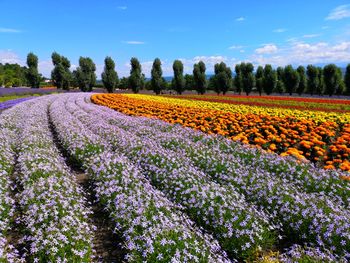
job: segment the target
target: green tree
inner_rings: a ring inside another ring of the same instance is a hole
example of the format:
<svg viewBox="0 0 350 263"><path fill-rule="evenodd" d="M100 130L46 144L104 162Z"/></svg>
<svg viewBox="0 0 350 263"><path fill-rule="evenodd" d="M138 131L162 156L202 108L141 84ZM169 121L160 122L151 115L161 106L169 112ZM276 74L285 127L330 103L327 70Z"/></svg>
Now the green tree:
<svg viewBox="0 0 350 263"><path fill-rule="evenodd" d="M321 67L316 67L317 71L318 85L316 89L316 93L319 95L323 95L325 92L325 84L324 79L323 68Z"/></svg>
<svg viewBox="0 0 350 263"><path fill-rule="evenodd" d="M194 89L194 79L193 75L189 74L185 74L184 78L185 80L185 90L189 90L190 91Z"/></svg>
<svg viewBox="0 0 350 263"><path fill-rule="evenodd" d="M205 73L206 69L205 63L203 61L199 61L199 63L198 64L194 64L193 75L194 82L195 88L199 95L200 94L204 94L206 91L206 83L207 85L206 77Z"/></svg>
<svg viewBox="0 0 350 263"><path fill-rule="evenodd" d="M39 88L40 82L40 75L38 72L38 57L34 54L31 51L27 56L27 62L28 68L26 76L28 82L31 88Z"/></svg>
<svg viewBox="0 0 350 263"><path fill-rule="evenodd" d="M276 92L280 93L280 94L284 93L285 89L284 80L284 68L280 66L278 66L276 72L277 76L277 80L276 89L275 87Z"/></svg>
<svg viewBox="0 0 350 263"><path fill-rule="evenodd" d="M284 70L284 76L286 91L290 94L288 95L292 95L293 91L294 93L299 84L299 76L296 70L293 69L292 65L287 65Z"/></svg>
<svg viewBox="0 0 350 263"><path fill-rule="evenodd" d="M128 89L129 85L129 79L126 77L122 77L119 82L118 87L120 89Z"/></svg>
<svg viewBox="0 0 350 263"><path fill-rule="evenodd" d="M257 91L258 91L260 96L262 95L263 87L263 77L264 71L262 66L258 66L255 76L256 81L256 85Z"/></svg>
<svg viewBox="0 0 350 263"><path fill-rule="evenodd" d="M221 91L224 95L225 95L227 91L231 88L232 82L232 72L230 68L223 62L215 64L214 69L215 74L212 80L214 87L214 89L219 95Z"/></svg>
<svg viewBox="0 0 350 263"><path fill-rule="evenodd" d="M0 86L4 85L5 83L5 79L8 87L8 85L19 86L26 86L27 84L27 68L25 67L21 67L20 65L16 64L11 64L7 63L3 65L3 64L0 63Z"/></svg>
<svg viewBox="0 0 350 263"><path fill-rule="evenodd" d="M308 93L310 93L312 95L317 92L319 85L318 68L311 64L307 66L306 75L307 73L307 87Z"/></svg>
<svg viewBox="0 0 350 263"><path fill-rule="evenodd" d="M330 96L332 96L338 90L341 80L341 74L335 64L329 64L324 67L323 72L324 81L325 89L325 93Z"/></svg>
<svg viewBox="0 0 350 263"><path fill-rule="evenodd" d="M132 90L134 93L138 93L139 91L143 86L145 84L143 80L142 71L141 65L137 58L133 57L130 62L131 63L131 67L129 81L129 86Z"/></svg>
<svg viewBox="0 0 350 263"><path fill-rule="evenodd" d="M70 84L72 79L72 75L69 68L70 68L70 62L66 57L62 56L60 56L57 52L53 52L51 57L54 68L51 73L51 78L53 82L54 85L59 89L69 90Z"/></svg>
<svg viewBox="0 0 350 263"><path fill-rule="evenodd" d="M175 60L173 64L174 77L172 80L172 87L178 94L182 94L185 88L185 80L183 74L184 66L183 68L183 63L179 60Z"/></svg>
<svg viewBox="0 0 350 263"><path fill-rule="evenodd" d="M296 91L300 96L306 89L306 81L305 68L303 66L299 66L297 69L297 73L299 74L299 83L296 89Z"/></svg>
<svg viewBox="0 0 350 263"><path fill-rule="evenodd" d="M96 81L96 76L95 72L96 70L96 66L92 59L88 57L80 57L79 60L79 66L76 70L73 75L75 76L77 83L82 92L91 92L94 85L95 85Z"/></svg>
<svg viewBox="0 0 350 263"><path fill-rule="evenodd" d="M344 77L344 81L346 89L347 96L348 95L350 95L350 63L349 63L346 68L345 76Z"/></svg>
<svg viewBox="0 0 350 263"><path fill-rule="evenodd" d="M156 58L153 63L152 69L151 72L151 85L153 90L156 94L160 94L164 87L164 82L162 77L162 73L161 62L159 58Z"/></svg>
<svg viewBox="0 0 350 263"><path fill-rule="evenodd" d="M118 75L115 69L115 63L111 57L107 56L104 61L105 64L103 73L101 75L102 81L104 86L107 90L109 93L113 93L119 82Z"/></svg>
<svg viewBox="0 0 350 263"><path fill-rule="evenodd" d="M243 81L242 77L241 66L240 64L236 64L235 68L235 72L236 74L234 78L234 84L236 88L236 91L240 94L241 94L243 87Z"/></svg>
<svg viewBox="0 0 350 263"><path fill-rule="evenodd" d="M275 70L273 70L272 66L268 64L266 64L264 68L263 83L263 89L266 94L269 95L275 90L277 83L277 75Z"/></svg>
<svg viewBox="0 0 350 263"><path fill-rule="evenodd" d="M242 77L243 89L247 96L250 94L255 84L255 78L253 73L254 69L254 67L252 63L241 63L241 67Z"/></svg>

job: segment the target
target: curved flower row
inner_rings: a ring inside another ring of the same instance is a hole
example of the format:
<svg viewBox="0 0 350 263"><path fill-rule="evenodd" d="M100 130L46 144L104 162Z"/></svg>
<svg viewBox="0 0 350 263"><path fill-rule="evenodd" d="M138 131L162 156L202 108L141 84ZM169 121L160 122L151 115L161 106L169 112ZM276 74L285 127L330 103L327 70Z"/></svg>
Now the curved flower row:
<svg viewBox="0 0 350 263"><path fill-rule="evenodd" d="M70 152L75 159L82 164L95 181L96 186L95 190L100 200L106 207L110 213L111 218L116 224L116 229L124 235L126 249L129 253L126 259L132 262L138 261L157 262L227 262L226 256L221 256L220 247L215 240L207 234L203 234L186 216L178 212L179 208L165 198L162 193L154 189L135 167L124 158L115 153L111 154L106 145L82 125L79 120L68 113L65 108L73 105L65 104L68 97L61 97L55 101L50 109L50 115L61 140L63 144Z"/></svg>
<svg viewBox="0 0 350 263"><path fill-rule="evenodd" d="M346 99L336 99L332 98L326 99L328 98L312 97L300 97L282 96L256 96L258 95L252 96L232 95L226 95L226 97L239 98L244 97L248 99L252 98L253 99L262 99L276 101L296 102L307 103L314 103L329 104L333 104L350 105L350 100Z"/></svg>
<svg viewBox="0 0 350 263"><path fill-rule="evenodd" d="M0 115L0 262L11 262L20 261L18 253L12 244L9 242L8 237L12 229L15 218L14 216L16 207L15 205L15 201L12 195L11 187L13 183L11 178L14 170L15 160L15 153L12 147L16 140L16 132L13 124L17 119L17 112L13 111L13 115L7 112Z"/></svg>
<svg viewBox="0 0 350 263"><path fill-rule="evenodd" d="M347 173L334 170L326 170L315 167L309 163L299 162L292 158L285 158L279 157L274 154L266 153L257 148L249 147L221 137L213 137L194 130L172 125L152 119L142 118L127 118L119 113L97 109L81 100L77 99L75 103L92 115L98 115L104 121L118 126L139 136L154 140L164 147L175 151L178 155L187 157L208 173L226 172L232 168L237 169L241 167L248 167L252 171L257 169L267 171L270 175L274 177L290 183L300 191L310 193L324 193L329 197L343 203L346 208L350 202L350 187L349 183L342 179ZM108 135L108 129L104 132ZM108 136L111 140L114 136Z"/></svg>
<svg viewBox="0 0 350 263"><path fill-rule="evenodd" d="M288 117L299 119L312 119L317 123L322 122L329 121L337 123L350 123L350 118L349 114L332 112L324 112L307 110L287 109L281 109L270 107L249 106L241 105L237 105L224 103L220 103L204 101L194 101L183 99L170 98L166 98L161 96L147 95L135 94L123 94L130 98L146 99L150 101L157 102L166 102L170 104L185 107L192 107L205 109L209 109L227 112L246 114L266 115L283 118Z"/></svg>
<svg viewBox="0 0 350 263"><path fill-rule="evenodd" d="M129 157L132 162L137 162L142 168L143 172L155 186L167 195L171 200L184 206L187 214L200 225L210 231L219 241L224 249L231 255L248 258L253 256L257 251L268 248L274 243L275 236L272 225L268 224L269 218L260 212L252 205L247 203L244 199L234 188L221 186L211 181L205 174L194 167L187 159L164 148L146 137L140 138L131 133L126 132L114 126L108 125L101 117L99 122L93 114L87 114L80 118L85 124L107 141L111 142L118 151ZM72 107L68 110L79 118L82 114L73 102L66 104Z"/></svg>
<svg viewBox="0 0 350 263"><path fill-rule="evenodd" d="M290 100L286 99L282 99L279 97L270 97L242 96L236 96L228 95L224 96L206 95L183 95L179 96L165 96L170 97L184 99L223 103L235 104L255 106L264 107L269 107L290 109L307 110L313 111L336 112L343 112L345 113L350 111L350 106L348 100L320 100L314 99L313 101L307 100L296 100L291 98Z"/></svg>
<svg viewBox="0 0 350 263"><path fill-rule="evenodd" d="M0 102L0 110L3 110L11 107L17 104L34 98L35 97L27 97L23 98L20 98L11 100L3 101L5 102Z"/></svg>
<svg viewBox="0 0 350 263"><path fill-rule="evenodd" d="M244 163L237 158L233 158L228 154L219 155L222 147L216 147L211 142L210 147L186 140L186 136L178 131L180 135L167 136L163 134L158 136L159 124L155 129L143 130L141 122L129 117L126 121L125 117L115 114L113 120L120 119L118 128L120 124L124 127L129 125L129 129L144 136L139 140L143 142L148 140L159 141L169 148L175 149L177 156L187 156L198 166L209 173L214 179L224 185L230 184L246 195L248 199L257 204L274 215L275 221L281 223L286 235L293 241L301 241L327 247L333 251L343 255L348 255L350 248L349 215L344 207L349 201L349 186L338 178L333 179L326 174L318 180L313 177L312 170L305 174L305 169L291 171L306 183L295 181L298 177L285 176L277 171L271 173L262 166L249 166L249 162ZM105 128L104 131L117 137L131 137L131 134L122 136L114 130ZM100 113L100 118L110 122L112 118L108 119L107 113L103 117ZM305 186L309 193L299 192ZM89 113L93 116L97 115L98 110ZM318 189L317 181L320 182L320 187L325 189ZM337 198L338 193L342 194L341 199ZM337 190L333 191L332 182ZM328 191L328 195L323 194L324 190ZM275 175L279 173L280 179ZM314 184L309 185L308 180ZM182 147L183 151L177 150ZM321 170L317 173L322 175ZM225 146L229 149L229 144Z"/></svg>
<svg viewBox="0 0 350 263"><path fill-rule="evenodd" d="M90 262L93 257L93 249L92 244L94 227L89 220L90 211L85 205L86 201L81 190L75 181L54 143L50 129L47 111L49 105L52 101L52 97L43 97L18 106L22 114L17 123L21 140L18 143L18 184L24 189L16 195L22 211L21 223L24 227L24 233L23 242L28 248L27 260L35 262Z"/></svg>
<svg viewBox="0 0 350 263"><path fill-rule="evenodd" d="M245 114L239 111L235 113L227 111L224 112L205 108L183 106L179 105L187 100L180 100L170 99L162 97L155 97L141 95L135 98L130 95L104 94L92 95L92 101L100 105L108 106L126 114L150 117L155 117L171 123L178 123L184 126L200 130L209 134L219 134L234 140L239 140L245 143L253 144L270 152L275 152L281 154L282 156L291 155L301 159L307 159L325 166L325 168L340 168L346 171L350 169L349 155L350 151L350 147L348 137L344 134L347 130L347 124L342 125L329 121L318 123L311 119L285 118L275 117L267 115ZM337 140L341 137L341 141Z"/></svg>

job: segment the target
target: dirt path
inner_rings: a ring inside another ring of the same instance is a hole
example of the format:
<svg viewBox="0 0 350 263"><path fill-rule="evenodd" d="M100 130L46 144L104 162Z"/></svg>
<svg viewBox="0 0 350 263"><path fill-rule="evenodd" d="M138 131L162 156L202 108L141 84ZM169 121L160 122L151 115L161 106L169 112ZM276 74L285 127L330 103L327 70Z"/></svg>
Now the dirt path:
<svg viewBox="0 0 350 263"><path fill-rule="evenodd" d="M87 200L86 207L90 208L93 212L91 219L93 225L97 227L94 238L94 248L96 252L95 256L98 262L123 262L123 259L126 253L120 245L122 241L121 237L114 233L113 228L114 230L113 224L109 218L108 214L100 204L96 198L93 182L70 157L69 153L63 148L58 138L57 133L50 119L50 127L55 143L61 154L65 159L67 165L71 170L78 184L82 187L84 194Z"/></svg>

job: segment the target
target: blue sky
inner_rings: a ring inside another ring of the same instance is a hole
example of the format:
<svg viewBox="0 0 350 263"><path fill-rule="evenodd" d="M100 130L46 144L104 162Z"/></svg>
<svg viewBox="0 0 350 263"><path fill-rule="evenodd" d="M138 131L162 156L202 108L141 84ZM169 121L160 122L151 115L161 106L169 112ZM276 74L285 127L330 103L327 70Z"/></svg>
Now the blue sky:
<svg viewBox="0 0 350 263"><path fill-rule="evenodd" d="M174 59L181 59L184 63L186 72L191 72L193 64L202 59L207 65L207 71L212 72L215 63L223 61L231 67L242 61L250 61L256 66L268 63L275 66L288 64L299 65L333 63L344 65L350 62L350 1L326 0L302 0L286 1L268 0L236 1L230 0L204 1L116 0L91 1L43 0L24 1L20 0L0 0L0 63L8 62L24 64L27 53L31 51L38 55L40 61L39 68L44 75L49 76L52 66L50 57L52 52L56 51L70 59L73 69L78 63L79 56L90 56L97 64L97 75L101 73L105 56L112 56L117 65L117 70L120 76L128 75L130 58L135 56L142 62L143 70L148 77L154 58L158 57L162 60L164 75L172 75L172 63Z"/></svg>

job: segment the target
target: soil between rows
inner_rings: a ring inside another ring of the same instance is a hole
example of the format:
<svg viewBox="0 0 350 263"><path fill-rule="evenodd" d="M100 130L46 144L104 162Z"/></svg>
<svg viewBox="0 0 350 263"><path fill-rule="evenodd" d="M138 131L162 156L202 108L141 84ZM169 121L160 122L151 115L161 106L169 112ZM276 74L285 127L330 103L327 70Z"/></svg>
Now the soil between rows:
<svg viewBox="0 0 350 263"><path fill-rule="evenodd" d="M121 237L114 232L113 222L111 221L107 212L102 205L98 202L94 188L94 182L89 177L71 157L69 153L62 145L59 139L53 123L48 112L49 120L49 126L56 146L65 160L66 164L70 169L75 178L76 181L82 189L85 197L87 201L85 206L93 212L91 216L91 223L96 227L96 231L94 233L94 243L95 257L98 262L107 262L111 263L118 262L123 262L126 252L121 245L123 241Z"/></svg>

